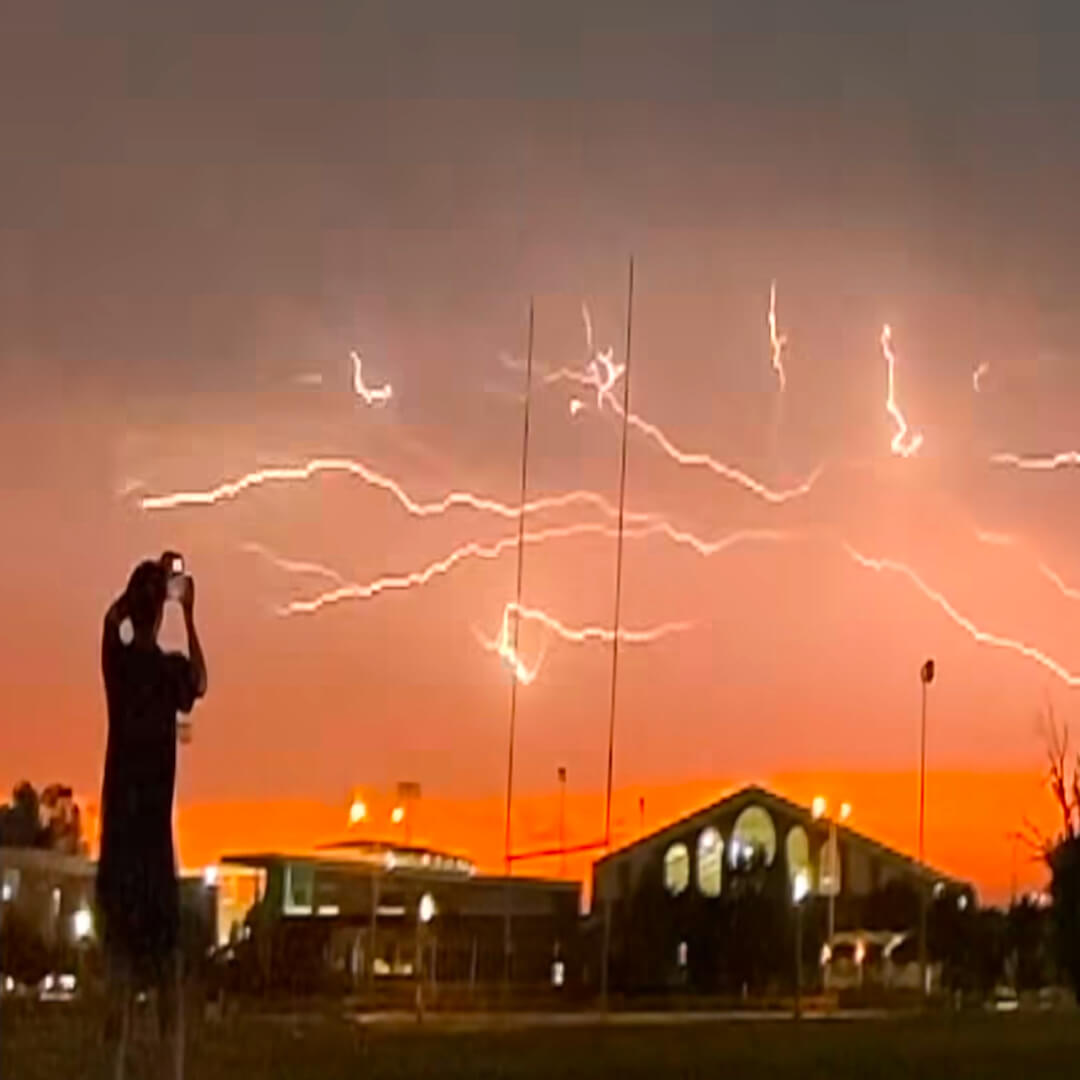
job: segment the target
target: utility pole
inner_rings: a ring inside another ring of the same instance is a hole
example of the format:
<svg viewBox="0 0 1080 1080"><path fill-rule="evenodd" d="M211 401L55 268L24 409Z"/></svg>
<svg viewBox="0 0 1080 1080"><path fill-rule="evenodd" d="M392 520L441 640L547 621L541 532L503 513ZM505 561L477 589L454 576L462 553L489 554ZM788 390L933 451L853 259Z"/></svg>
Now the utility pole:
<svg viewBox="0 0 1080 1080"><path fill-rule="evenodd" d="M511 850L511 819L513 788L514 752L518 688L518 667L517 663L523 578L524 538L528 469L529 432L534 336L534 301L530 300L528 324L526 371L522 445L515 602L512 638L514 662L512 670L508 743L504 848L504 869L506 880L504 891L504 996L508 1000L511 978L512 936L512 899L509 879L512 869Z"/></svg>
<svg viewBox="0 0 1080 1080"><path fill-rule="evenodd" d="M924 837L925 831L925 786L928 688L935 675L935 663L933 659L927 659L920 670L921 690L920 780L919 787L918 860L922 874L919 890L920 903L919 944L919 959L921 990L924 997L929 994L928 977L927 939L928 901L925 865Z"/></svg>
<svg viewBox="0 0 1080 1080"><path fill-rule="evenodd" d="M627 465L628 429L634 283L634 261L632 255L629 262L624 372L623 377L622 430L614 602L607 766L605 808L604 852L611 851L611 811L613 784L614 745L620 629L626 478ZM604 911L601 968L601 1007L606 1012L608 1004L608 992L612 907L611 889L616 876L609 875L609 887L603 899Z"/></svg>
<svg viewBox="0 0 1080 1080"><path fill-rule="evenodd" d="M565 806L566 792L567 770L565 766L561 765L557 769L557 777L560 789L559 800L559 837L560 859L560 877L565 878L566 874L566 844L565 821Z"/></svg>

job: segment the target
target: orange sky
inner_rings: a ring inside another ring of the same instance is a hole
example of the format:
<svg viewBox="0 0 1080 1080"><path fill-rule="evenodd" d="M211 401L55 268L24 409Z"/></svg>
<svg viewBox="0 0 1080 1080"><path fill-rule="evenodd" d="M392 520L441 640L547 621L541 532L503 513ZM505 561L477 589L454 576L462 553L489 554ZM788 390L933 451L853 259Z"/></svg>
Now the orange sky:
<svg viewBox="0 0 1080 1080"><path fill-rule="evenodd" d="M1013 865L1013 841L1001 825L1011 819L1022 832L1026 821L1048 834L1057 826L1052 802L1045 794L1038 773L931 773L928 778L927 858L940 869L976 882L984 902L1006 902L1012 891L1014 871L1018 891L1045 888L1046 874L1027 846L1018 842ZM180 855L185 867L196 869L229 854L274 851L299 852L344 836L403 837L388 821L389 801L372 792L369 797L373 821L355 830L345 828L345 807L311 800L209 803L181 806L178 817ZM835 806L845 799L853 803L852 827L903 851L914 852L916 776L901 773L789 774L764 779L766 786L807 806L816 794L830 795ZM502 872L502 804L495 800L422 799L416 808L413 840L472 857L483 871ZM703 780L615 792L614 831L616 845L640 836L638 798L645 797L645 828L648 833L732 790L733 785ZM558 845L558 798L526 794L515 805L515 851L545 850ZM595 840L602 834L602 795L598 793L567 796L567 846ZM559 858L518 863L518 873L559 874ZM567 856L567 875L588 881L591 859L587 854Z"/></svg>
<svg viewBox="0 0 1080 1080"><path fill-rule="evenodd" d="M983 5L861 5L819 0L811 15L772 20L762 4L669 3L349 5L268 0L237 34L208 0L185 4L181 33L169 8L141 5L117 21L60 0L67 14L22 34L0 66L0 493L0 778L98 789L106 733L98 654L101 617L139 558L177 548L193 570L211 684L177 777L184 859L200 863L229 848L316 841L336 832L352 789L418 780L425 790L418 832L498 864L509 692L506 669L477 640L494 634L515 587L515 558L465 562L423 586L285 619L281 604L320 591L328 577L273 566L251 543L361 583L421 569L468 541L504 540L514 523L475 509L417 518L372 485L341 476L263 487L216 506L145 513L140 495L212 486L258 467L332 454L363 460L424 501L461 489L513 503L520 485L521 357L534 298L536 372L585 367L584 301L600 347L625 360L627 255L636 255L631 408L678 443L781 489L819 475L807 496L777 505L700 466L677 464L638 430L628 442L627 505L710 541L747 528L770 534L705 557L660 535L629 539L624 550L623 625L689 621L691 630L620 653L615 774L628 830L642 790L653 823L695 805L728 780L760 779L803 800L818 792L854 803L859 827L910 849L914 836L921 663L936 658L928 725L928 854L1000 898L1011 880L1011 834L1030 816L1044 821L1042 709L1075 724L1080 669L1077 469L1029 473L992 464L996 452L1055 453L1079 444L1080 73L1068 35L1016 28ZM573 836L589 836L602 820L611 658L606 644L573 644L528 625L521 648L543 667L519 698L516 753L521 838L552 834L556 768L569 769ZM618 494L619 438L611 409L568 409L580 385L537 381L531 412L529 492ZM573 626L609 626L613 608L614 542L595 534L528 548L522 598ZM899 404L925 442L911 459L894 456L879 333L891 324ZM781 396L771 361L766 315L773 280L788 381ZM395 387L388 405L370 409L352 392L352 349L372 382ZM925 581L860 566L843 544L906 564ZM581 507L533 517L533 527L600 520ZM173 612L165 643L182 641Z"/></svg>

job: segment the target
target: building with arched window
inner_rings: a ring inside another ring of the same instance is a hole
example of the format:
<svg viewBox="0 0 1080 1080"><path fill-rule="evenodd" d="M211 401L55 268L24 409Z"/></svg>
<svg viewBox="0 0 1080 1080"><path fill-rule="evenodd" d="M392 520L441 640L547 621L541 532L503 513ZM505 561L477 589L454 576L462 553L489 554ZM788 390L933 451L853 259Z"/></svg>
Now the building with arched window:
<svg viewBox="0 0 1080 1080"><path fill-rule="evenodd" d="M716 993L789 992L792 978L796 902L802 907L805 978L809 985L842 984L846 978L903 985L918 977L916 955L920 897L952 896L966 907L972 895L971 887L867 836L760 787L746 787L598 860L593 869L592 938L600 941L604 918L611 917L610 987L620 990L659 990L674 986Z"/></svg>

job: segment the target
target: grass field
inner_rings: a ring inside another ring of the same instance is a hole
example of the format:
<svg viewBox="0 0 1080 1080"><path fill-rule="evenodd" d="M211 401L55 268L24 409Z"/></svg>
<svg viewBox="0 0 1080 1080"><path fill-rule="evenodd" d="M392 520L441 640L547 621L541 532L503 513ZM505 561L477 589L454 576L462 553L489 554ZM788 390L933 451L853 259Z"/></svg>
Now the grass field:
<svg viewBox="0 0 1080 1080"><path fill-rule="evenodd" d="M339 1019L305 1018L294 1021L244 1016L199 1030L188 1055L188 1075L195 1080L261 1078L337 1080L341 1078L458 1077L553 1078L570 1076L776 1078L921 1078L1067 1077L1080 1075L1080 1014L965 1015L794 1022L790 1020L724 1021L679 1025L540 1028L455 1032L436 1026L362 1028ZM33 1012L0 1014L0 1072L6 1080L104 1076L95 1022L71 1009L39 1009ZM155 1076L149 1024L143 1024L130 1077Z"/></svg>

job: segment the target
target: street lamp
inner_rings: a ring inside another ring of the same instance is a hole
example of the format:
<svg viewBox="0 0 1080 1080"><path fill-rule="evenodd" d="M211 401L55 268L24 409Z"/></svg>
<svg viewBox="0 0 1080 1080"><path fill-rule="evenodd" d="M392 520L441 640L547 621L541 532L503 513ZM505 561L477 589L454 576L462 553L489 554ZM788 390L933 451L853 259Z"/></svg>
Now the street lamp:
<svg viewBox="0 0 1080 1080"><path fill-rule="evenodd" d="M797 1021L801 1016L802 960L802 933L803 903L810 891L810 881L809 874L805 868L799 870L794 877L792 885L792 893L795 910L795 979L794 1014Z"/></svg>
<svg viewBox="0 0 1080 1080"><path fill-rule="evenodd" d="M354 797L349 809L348 820L351 827L359 824L366 820L368 815L368 809L366 804L362 798Z"/></svg>
<svg viewBox="0 0 1080 1080"><path fill-rule="evenodd" d="M827 802L823 796L816 796L812 802L812 814L815 820L827 819L829 829L827 845L828 857L828 872L825 884L828 895L828 909L827 942L830 948L831 960L831 948L835 931L835 906L836 896L839 890L839 877L838 840L836 820L827 814ZM845 822L852 815L851 803L843 802L840 807L839 816L840 822Z"/></svg>
<svg viewBox="0 0 1080 1080"><path fill-rule="evenodd" d="M566 877L566 846L565 823L565 805L567 774L566 766L560 765L557 769L557 777L560 787L559 816L560 877Z"/></svg>
<svg viewBox="0 0 1080 1080"><path fill-rule="evenodd" d="M935 676L935 661L929 657L920 668L921 694L920 782L919 789L918 851L918 859L921 874L925 877L924 847L925 805L926 737L927 731L927 700L928 688ZM919 963L923 996L928 993L927 974L927 901L925 881L920 879L919 886L920 908L919 943Z"/></svg>

